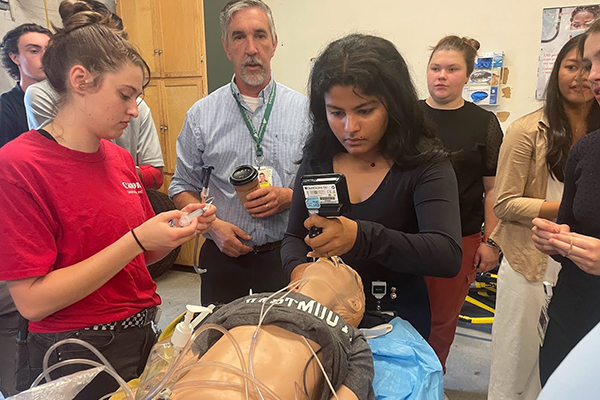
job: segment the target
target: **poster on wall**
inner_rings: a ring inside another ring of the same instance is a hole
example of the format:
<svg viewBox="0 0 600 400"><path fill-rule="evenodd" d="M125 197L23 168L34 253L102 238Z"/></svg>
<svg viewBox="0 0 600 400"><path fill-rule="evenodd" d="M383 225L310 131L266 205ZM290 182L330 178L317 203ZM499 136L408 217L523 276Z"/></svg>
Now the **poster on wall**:
<svg viewBox="0 0 600 400"><path fill-rule="evenodd" d="M476 104L481 105L498 105L498 96L501 79L502 69L504 56L504 52L491 52L487 53L480 53L476 59L473 72L471 74L468 82L463 89L463 98Z"/></svg>
<svg viewBox="0 0 600 400"><path fill-rule="evenodd" d="M600 4L593 4L593 5L547 8L543 9L541 49L538 66L538 77L536 89L536 100L543 100L545 88L555 61L557 55L561 48L565 44L572 38L584 32L600 15Z"/></svg>

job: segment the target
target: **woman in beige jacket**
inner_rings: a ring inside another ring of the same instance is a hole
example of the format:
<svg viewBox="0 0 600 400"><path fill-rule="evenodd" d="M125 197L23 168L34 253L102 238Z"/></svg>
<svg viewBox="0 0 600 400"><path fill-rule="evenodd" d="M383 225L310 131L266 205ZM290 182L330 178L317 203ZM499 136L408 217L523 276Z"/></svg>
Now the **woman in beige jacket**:
<svg viewBox="0 0 600 400"><path fill-rule="evenodd" d="M546 92L546 103L544 107L517 120L509 127L500 150L496 182L496 198L494 210L500 221L491 237L503 249L504 259L499 270L495 317L492 335L492 364L488 400L505 399L509 400L536 399L541 389L538 364L539 344L537 324L545 298L543 280L555 284L560 267L556 262L536 249L531 238L532 218L556 219L563 188L564 170L568 153L572 145L586 133L599 127L600 111L587 82L582 75L581 61L577 54L578 37L570 40L559 52L549 80Z"/></svg>

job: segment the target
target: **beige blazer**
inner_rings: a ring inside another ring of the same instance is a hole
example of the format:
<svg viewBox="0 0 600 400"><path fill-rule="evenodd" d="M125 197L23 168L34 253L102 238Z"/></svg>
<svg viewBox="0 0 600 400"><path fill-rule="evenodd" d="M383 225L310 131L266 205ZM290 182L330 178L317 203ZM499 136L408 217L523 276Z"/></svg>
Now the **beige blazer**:
<svg viewBox="0 0 600 400"><path fill-rule="evenodd" d="M549 172L546 164L548 123L541 108L534 112L520 118L511 124L506 133L500 149L495 186L495 197L494 212L500 220L491 237L501 248L511 267L530 281L542 281L547 264L547 256L536 249L531 238L532 219L539 216L540 209L546 197Z"/></svg>

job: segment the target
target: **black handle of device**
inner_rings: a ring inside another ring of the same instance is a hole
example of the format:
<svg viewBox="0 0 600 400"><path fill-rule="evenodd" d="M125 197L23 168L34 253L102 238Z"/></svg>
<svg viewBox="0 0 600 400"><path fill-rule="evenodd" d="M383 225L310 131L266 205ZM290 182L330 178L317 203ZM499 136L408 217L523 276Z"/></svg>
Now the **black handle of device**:
<svg viewBox="0 0 600 400"><path fill-rule="evenodd" d="M323 228L318 227L313 225L309 231L309 238L313 238L319 235L323 232Z"/></svg>

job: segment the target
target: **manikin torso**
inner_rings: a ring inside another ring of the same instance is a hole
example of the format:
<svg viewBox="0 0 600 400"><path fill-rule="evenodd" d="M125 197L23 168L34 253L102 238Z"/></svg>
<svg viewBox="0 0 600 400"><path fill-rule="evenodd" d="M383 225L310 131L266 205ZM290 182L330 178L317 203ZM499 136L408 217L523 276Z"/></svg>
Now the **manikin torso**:
<svg viewBox="0 0 600 400"><path fill-rule="evenodd" d="M254 376L284 400L305 400L302 394L296 395L297 386L299 393L303 393L304 381L303 377L305 367L312 355L301 336L276 326L266 325L261 328L253 358ZM196 386L190 389L175 390L173 399L191 399L238 400L246 399L245 392L235 389L200 387ZM180 380L179 383L203 380L207 380L243 384L243 379L237 375L217 367L201 367L193 370ZM222 336L202 357L200 361L216 361L240 367L240 363L237 353L228 338ZM238 342L247 364L251 341L257 326L240 326L229 330ZM311 399L317 397L316 392L323 382L323 378L316 362L312 359L306 373L306 387ZM260 396L251 389L249 398L260 400ZM313 341L307 339L315 352L321 347Z"/></svg>
<svg viewBox="0 0 600 400"><path fill-rule="evenodd" d="M253 357L254 376L283 400L304 400L319 398L321 389L325 383L322 373L310 350L302 336L274 325L265 325L261 327ZM347 266L336 261L320 260L308 267L303 274L303 282L298 291L342 315L347 322L354 326L358 325L364 312L364 297L362 283L356 272ZM220 400L238 400L246 399L245 391L240 388L213 388L194 385L190 388L182 388L173 392L173 400L209 399ZM176 383L210 380L243 385L243 379L238 375L219 367L203 366L192 370ZM240 368L239 357L229 338L223 336L201 357L200 362L217 362L224 363ZM243 325L228 330L239 344L247 366L253 336L257 326ZM310 339L306 339L321 361L320 345ZM260 396L252 389L249 398L260 400ZM305 384L308 398L304 393Z"/></svg>

